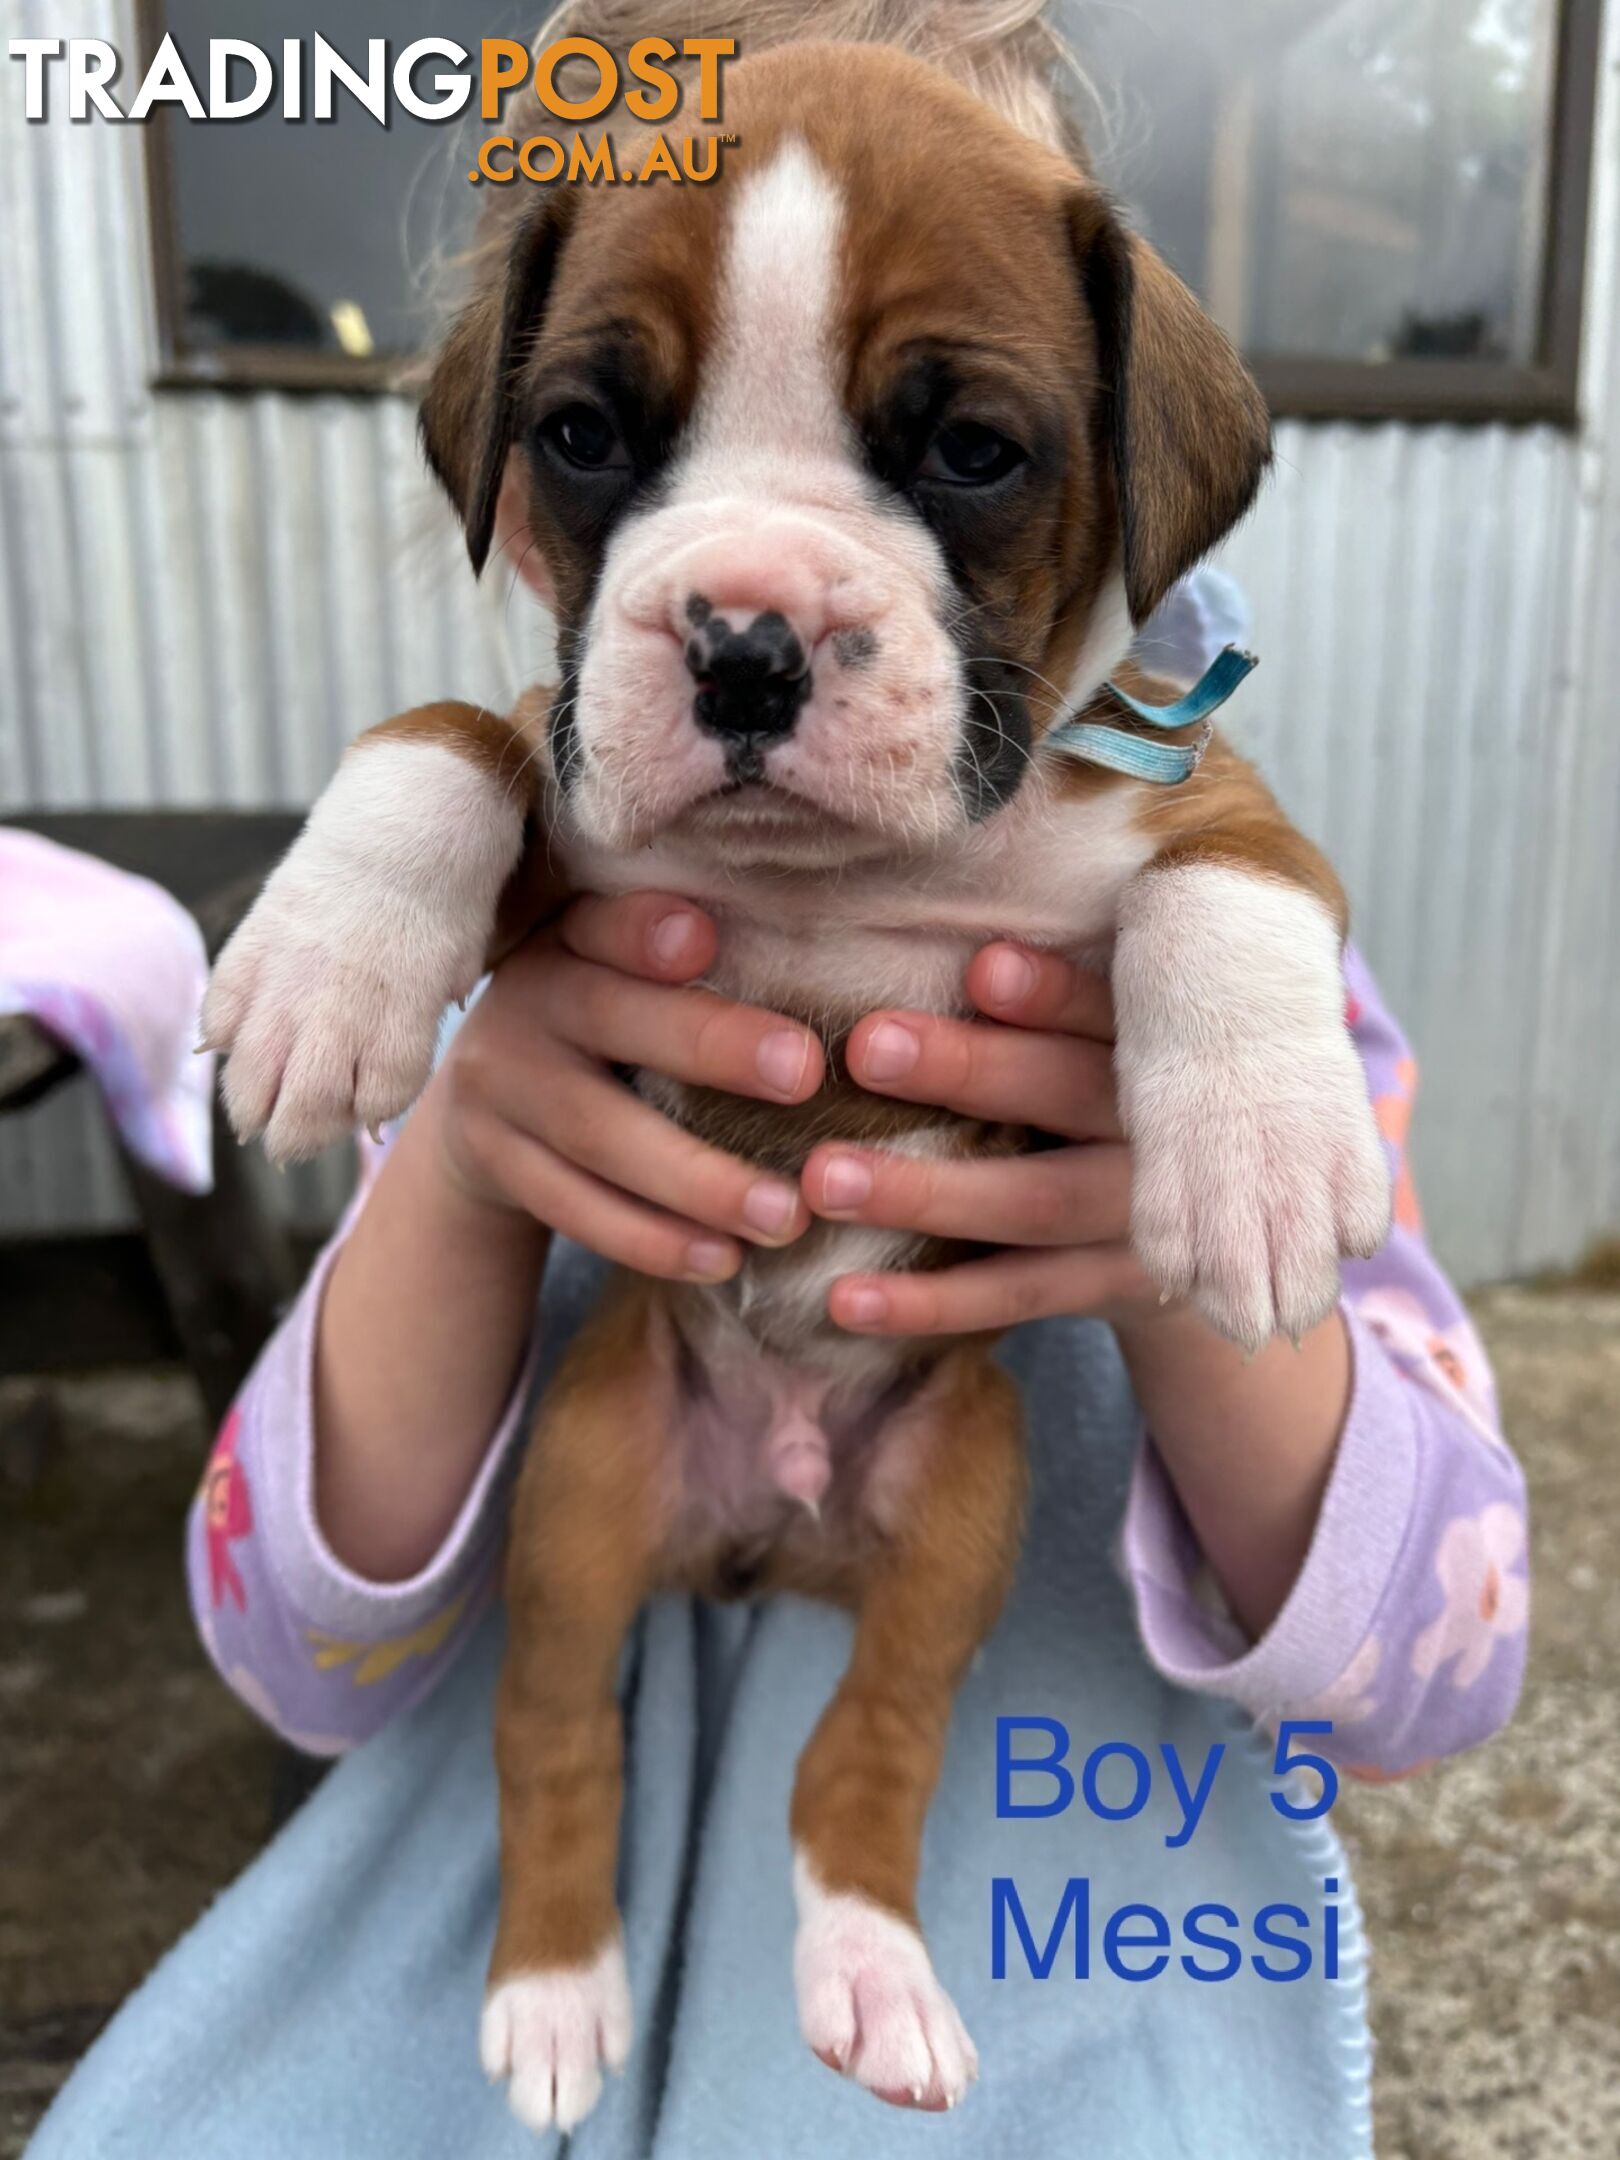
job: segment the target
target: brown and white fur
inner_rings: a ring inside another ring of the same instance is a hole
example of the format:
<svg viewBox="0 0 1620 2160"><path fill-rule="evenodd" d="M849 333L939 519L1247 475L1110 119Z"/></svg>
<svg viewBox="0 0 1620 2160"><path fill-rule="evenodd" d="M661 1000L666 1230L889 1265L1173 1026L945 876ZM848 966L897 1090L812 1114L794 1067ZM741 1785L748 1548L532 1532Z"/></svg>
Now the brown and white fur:
<svg viewBox="0 0 1620 2160"><path fill-rule="evenodd" d="M961 1013L967 958L991 936L1024 940L1112 971L1121 1109L1134 1154L1133 1242L1149 1273L1244 1345L1308 1329L1336 1299L1340 1254L1374 1250L1387 1229L1388 1179L1342 1008L1343 903L1335 878L1240 758L1217 743L1191 782L1161 791L1041 753L1046 728L1095 701L1159 598L1248 508L1270 453L1264 405L1226 341L1046 129L1039 85L985 94L993 69L960 63L966 83L885 46L823 43L751 51L746 20L723 123L737 138L714 185L523 190L439 359L423 407L424 442L483 567L503 482L518 485L559 624L565 679L503 720L460 706L429 707L361 737L218 969L206 1012L238 1128L290 1156L401 1110L425 1083L441 1009L475 982L526 846L569 890L682 892L719 918L715 988L811 1021L833 1052L823 1092L798 1111L737 1103L647 1076L644 1092L707 1138L790 1173L829 1135L947 1154L1018 1146L1019 1136L865 1096L841 1074L836 1046L858 1016L881 1005ZM483 2058L528 2123L577 2123L631 2042L614 1888L621 1748L614 1684L622 1635L655 1585L732 1595L796 1587L853 1611L852 1662L800 1763L791 1816L800 1925L794 1967L804 2036L829 2063L893 2101L952 2106L976 2073L975 2055L916 1929L918 1848L958 1678L995 1619L1013 1570L1025 1486L1017 1400L988 1343L856 1340L827 1321L826 1290L841 1272L944 1259L899 1235L823 1225L715 1289L619 1281L542 1402L514 1516L497 1733L504 1886L483 2029ZM744 744L697 724L690 640L742 633L764 611L792 625L809 678L791 728ZM964 488L938 445L968 422L1024 453L1005 476ZM581 404L608 420L613 463L576 466L557 432Z"/></svg>

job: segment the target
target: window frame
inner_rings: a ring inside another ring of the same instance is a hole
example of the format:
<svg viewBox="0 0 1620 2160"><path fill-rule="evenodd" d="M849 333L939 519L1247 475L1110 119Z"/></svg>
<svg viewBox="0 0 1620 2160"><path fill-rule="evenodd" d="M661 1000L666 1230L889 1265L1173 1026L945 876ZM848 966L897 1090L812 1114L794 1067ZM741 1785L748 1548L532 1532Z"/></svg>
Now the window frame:
<svg viewBox="0 0 1620 2160"><path fill-rule="evenodd" d="M143 130L147 217L159 361L151 382L154 390L270 391L377 395L400 390L418 358L409 354L366 357L290 346L247 343L191 348L185 342L184 274L169 127L178 124L173 108L166 108ZM136 39L142 75L150 65L166 32L164 0L135 0Z"/></svg>
<svg viewBox="0 0 1620 2160"><path fill-rule="evenodd" d="M1598 79L1602 54L1603 0L1560 0L1550 128L1544 258L1537 316L1540 358L1533 363L1407 358L1381 363L1245 354L1277 417L1325 421L1550 424L1573 430L1580 425L1580 376Z"/></svg>
<svg viewBox="0 0 1620 2160"><path fill-rule="evenodd" d="M1580 374L1599 67L1602 58L1603 0L1559 0L1541 289L1537 314L1540 356L1534 363L1407 358L1382 363L1245 353L1275 418L1348 423L1549 424L1572 430L1580 425ZM168 109L145 132L147 206L159 347L155 388L377 394L398 390L420 361L417 355L354 357L339 353L243 344L189 349L184 340L183 275L173 169L167 130L176 120ZM136 0L136 28L143 72L164 36L164 0Z"/></svg>

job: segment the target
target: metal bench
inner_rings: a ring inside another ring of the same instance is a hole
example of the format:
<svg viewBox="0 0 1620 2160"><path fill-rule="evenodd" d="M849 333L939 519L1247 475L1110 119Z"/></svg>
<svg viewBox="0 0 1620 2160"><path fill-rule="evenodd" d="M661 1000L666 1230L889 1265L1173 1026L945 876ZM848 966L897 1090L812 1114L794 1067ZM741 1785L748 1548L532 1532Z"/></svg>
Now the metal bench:
<svg viewBox="0 0 1620 2160"><path fill-rule="evenodd" d="M151 1353L155 1345L128 1308L155 1293L168 1334L194 1375L210 1419L218 1422L298 1282L300 1271L290 1238L264 1206L216 1106L213 1191L199 1197L175 1191L120 1148L139 1223L148 1271L144 1283L109 1257L108 1240L0 1239L0 1374L70 1361L81 1366ZM195 916L211 958L225 941L302 823L299 812L207 812L30 814L5 821L161 883ZM29 1018L0 1016L0 1117L39 1101L79 1072L78 1060Z"/></svg>

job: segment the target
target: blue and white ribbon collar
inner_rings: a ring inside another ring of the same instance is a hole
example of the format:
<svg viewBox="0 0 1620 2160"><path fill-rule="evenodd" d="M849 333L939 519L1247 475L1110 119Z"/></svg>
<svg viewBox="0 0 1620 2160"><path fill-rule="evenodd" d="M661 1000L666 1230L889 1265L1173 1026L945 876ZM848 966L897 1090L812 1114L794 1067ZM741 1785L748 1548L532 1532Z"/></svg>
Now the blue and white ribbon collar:
<svg viewBox="0 0 1620 2160"><path fill-rule="evenodd" d="M1227 644L1190 691L1169 706L1153 706L1138 700L1110 680L1102 688L1137 720L1155 730L1166 732L1198 725L1199 735L1189 744L1160 743L1129 730L1071 716L1047 732L1042 747L1157 785L1179 785L1189 778L1201 762L1213 733L1213 716L1258 665L1257 656Z"/></svg>

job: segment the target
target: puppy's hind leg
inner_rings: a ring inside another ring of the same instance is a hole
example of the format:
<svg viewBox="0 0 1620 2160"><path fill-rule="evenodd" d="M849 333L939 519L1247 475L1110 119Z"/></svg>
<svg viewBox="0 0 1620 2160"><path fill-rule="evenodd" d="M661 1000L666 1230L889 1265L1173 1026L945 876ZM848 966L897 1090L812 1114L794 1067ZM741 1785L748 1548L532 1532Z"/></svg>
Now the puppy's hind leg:
<svg viewBox="0 0 1620 2160"><path fill-rule="evenodd" d="M904 1491L872 1496L884 1540L864 1573L851 1664L800 1760L792 1805L798 1926L794 1974L802 2031L821 2059L890 2102L936 2110L954 2106L977 2073L977 2052L934 1971L917 1922L915 1895L924 1818L939 1774L957 1682L998 1615L1016 1560L1026 1481L1016 1389L981 1344L952 1349L880 1440L886 1455L910 1464Z"/></svg>
<svg viewBox="0 0 1620 2160"><path fill-rule="evenodd" d="M516 1495L507 1570L507 1646L497 1699L495 1745L500 1804L501 1906L481 2029L481 2058L491 2078L508 2078L511 2109L529 2127L572 2129L595 2106L605 2068L621 2068L631 2044L631 2008L615 1893L624 1750L616 1681L625 1634L654 1582L670 1515L669 1437L676 1411L673 1331L655 1285L627 1280L611 1292L577 1339L544 1400Z"/></svg>

